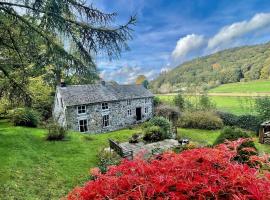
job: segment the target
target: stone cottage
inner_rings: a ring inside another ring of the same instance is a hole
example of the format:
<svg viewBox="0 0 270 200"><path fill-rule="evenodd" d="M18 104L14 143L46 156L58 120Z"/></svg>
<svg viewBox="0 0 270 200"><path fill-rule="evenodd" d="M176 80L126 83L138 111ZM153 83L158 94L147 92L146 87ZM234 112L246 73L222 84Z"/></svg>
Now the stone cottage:
<svg viewBox="0 0 270 200"><path fill-rule="evenodd" d="M54 102L53 115L54 118L60 125L76 131L92 133L100 133L119 129L150 119L153 115L153 99L154 95L147 89L140 85L121 85L114 83L108 83L103 81L103 82L97 84L81 85L76 85L66 86L63 84L57 88Z"/></svg>

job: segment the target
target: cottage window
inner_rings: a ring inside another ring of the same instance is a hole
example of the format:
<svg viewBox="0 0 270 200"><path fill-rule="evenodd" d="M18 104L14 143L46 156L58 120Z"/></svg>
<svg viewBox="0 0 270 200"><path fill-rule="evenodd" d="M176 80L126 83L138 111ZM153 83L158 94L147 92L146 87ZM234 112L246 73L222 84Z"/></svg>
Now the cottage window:
<svg viewBox="0 0 270 200"><path fill-rule="evenodd" d="M79 120L79 128L80 132L87 132L88 130L88 126L87 119L82 119L84 120Z"/></svg>
<svg viewBox="0 0 270 200"><path fill-rule="evenodd" d="M131 109L128 109L127 115L130 116L131 116L131 113L132 115Z"/></svg>
<svg viewBox="0 0 270 200"><path fill-rule="evenodd" d="M148 107L145 107L145 113L148 113Z"/></svg>
<svg viewBox="0 0 270 200"><path fill-rule="evenodd" d="M86 113L86 106L84 105L80 106L78 106L77 109L78 114L82 114Z"/></svg>
<svg viewBox="0 0 270 200"><path fill-rule="evenodd" d="M103 127L105 127L109 126L109 115L104 115L103 118Z"/></svg>
<svg viewBox="0 0 270 200"><path fill-rule="evenodd" d="M108 108L108 103L102 103L102 110L107 110Z"/></svg>
<svg viewBox="0 0 270 200"><path fill-rule="evenodd" d="M127 101L127 105L131 105L131 100L129 98Z"/></svg>

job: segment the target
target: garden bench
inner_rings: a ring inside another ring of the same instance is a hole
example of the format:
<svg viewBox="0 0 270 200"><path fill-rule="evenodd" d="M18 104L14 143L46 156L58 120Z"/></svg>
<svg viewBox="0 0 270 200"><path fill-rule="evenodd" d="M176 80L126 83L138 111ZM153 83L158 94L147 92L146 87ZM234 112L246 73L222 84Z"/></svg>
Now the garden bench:
<svg viewBox="0 0 270 200"><path fill-rule="evenodd" d="M109 143L110 149L112 149L119 155L123 158L127 158L132 160L133 158L133 151L131 150L127 150L123 148L116 142L110 139L109 138Z"/></svg>

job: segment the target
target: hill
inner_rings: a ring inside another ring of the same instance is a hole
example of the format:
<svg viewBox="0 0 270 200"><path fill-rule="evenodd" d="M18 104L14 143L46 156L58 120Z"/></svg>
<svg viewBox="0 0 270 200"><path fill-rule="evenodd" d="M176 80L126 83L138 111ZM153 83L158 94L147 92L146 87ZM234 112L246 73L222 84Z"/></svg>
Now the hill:
<svg viewBox="0 0 270 200"><path fill-rule="evenodd" d="M269 93L270 95L270 81L268 80L257 80L259 81L241 82L237 83L233 83L221 85L215 88L209 90L210 93L255 93L262 94Z"/></svg>
<svg viewBox="0 0 270 200"><path fill-rule="evenodd" d="M270 42L265 44L239 47L222 51L203 57L197 58L182 64L170 71L161 74L161 75L151 82L151 86L154 92L170 92L195 86L205 89L213 88L222 84L256 80L261 79L268 79L270 76Z"/></svg>

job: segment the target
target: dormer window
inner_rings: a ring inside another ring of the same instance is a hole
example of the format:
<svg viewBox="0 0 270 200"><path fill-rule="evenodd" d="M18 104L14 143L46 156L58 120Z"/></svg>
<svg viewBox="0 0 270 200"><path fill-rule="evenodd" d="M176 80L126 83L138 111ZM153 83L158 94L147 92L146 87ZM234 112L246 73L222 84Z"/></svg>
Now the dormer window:
<svg viewBox="0 0 270 200"><path fill-rule="evenodd" d="M78 114L85 114L86 112L86 106L84 105L79 106L77 108Z"/></svg>
<svg viewBox="0 0 270 200"><path fill-rule="evenodd" d="M129 98L127 101L127 105L131 105L131 100Z"/></svg>
<svg viewBox="0 0 270 200"><path fill-rule="evenodd" d="M102 110L107 110L108 108L108 103L102 103Z"/></svg>

